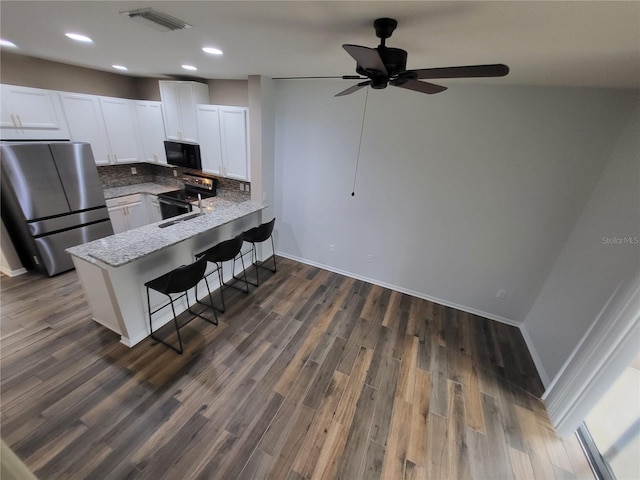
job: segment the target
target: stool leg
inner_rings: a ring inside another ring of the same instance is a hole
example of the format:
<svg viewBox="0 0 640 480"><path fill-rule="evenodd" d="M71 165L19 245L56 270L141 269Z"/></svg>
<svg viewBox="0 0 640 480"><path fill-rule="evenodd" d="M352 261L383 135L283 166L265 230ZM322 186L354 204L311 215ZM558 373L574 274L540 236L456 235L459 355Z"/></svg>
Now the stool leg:
<svg viewBox="0 0 640 480"><path fill-rule="evenodd" d="M212 294L211 294L209 285L206 277L204 277L205 282L210 300L211 305L211 309L214 315L214 319L211 323L215 324L213 325L218 325L218 321L216 311L213 303Z"/></svg>
<svg viewBox="0 0 640 480"><path fill-rule="evenodd" d="M273 272L275 273L277 271L276 260L274 243L273 239L273 235L269 238L271 238L272 247L273 257L274 268Z"/></svg>
<svg viewBox="0 0 640 480"><path fill-rule="evenodd" d="M225 308L223 291L224 287L223 276L223 268L222 264L218 265L216 262L216 266L218 267L218 272L220 288L220 295L222 303L222 309L218 309L219 311L223 313L225 312Z"/></svg>
<svg viewBox="0 0 640 480"><path fill-rule="evenodd" d="M174 323L176 330L177 335L179 342L179 350L175 350L180 354L184 353L183 352L183 349L182 345L181 336L179 330L176 314L174 306L173 299L170 295L168 295L169 297L173 315L174 317ZM187 299L187 305L188 303L188 297Z"/></svg>
<svg viewBox="0 0 640 480"><path fill-rule="evenodd" d="M260 285L259 276L259 269L257 257L257 252L256 245L253 241L252 244L252 248L254 261L253 263L255 268L256 276L256 285Z"/></svg>
<svg viewBox="0 0 640 480"><path fill-rule="evenodd" d="M244 263L244 259L242 255L240 255L243 271L244 282L247 290L246 291L247 294L249 291L249 285L247 279L246 272L246 268ZM235 258L234 261L235 263Z"/></svg>
<svg viewBox="0 0 640 480"><path fill-rule="evenodd" d="M150 335L153 339L153 332L151 315L150 298L149 291L149 287L146 287L147 300L149 317L150 331Z"/></svg>
<svg viewBox="0 0 640 480"><path fill-rule="evenodd" d="M248 283L246 279L246 272L243 259L241 252L237 255L240 257L243 269L242 273L243 273L244 280L241 278L236 277L235 272L235 264L237 257L238 256L234 257L233 262L233 280L237 280L244 281L245 285L245 289L242 289L231 284L228 285L240 290L244 293L249 293L249 287Z"/></svg>

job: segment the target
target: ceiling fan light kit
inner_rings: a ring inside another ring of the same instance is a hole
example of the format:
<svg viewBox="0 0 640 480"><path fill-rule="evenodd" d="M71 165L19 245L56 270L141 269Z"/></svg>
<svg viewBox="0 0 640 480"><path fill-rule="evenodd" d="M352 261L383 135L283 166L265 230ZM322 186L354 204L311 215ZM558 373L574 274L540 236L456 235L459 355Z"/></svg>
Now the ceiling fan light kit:
<svg viewBox="0 0 640 480"><path fill-rule="evenodd" d="M509 72L509 68L503 64L494 64L406 70L407 52L401 49L386 46L386 39L390 37L397 26L397 20L389 18L380 18L375 20L373 24L377 37L381 39L380 45L376 48L347 44L342 45L346 52L356 60L356 73L369 79L344 90L334 96L341 96L348 95L368 86L374 89L384 89L389 85L427 94L433 94L445 91L447 87L427 82L419 81L424 79L447 78L496 77L506 76ZM362 79L364 78L345 75L342 79Z"/></svg>

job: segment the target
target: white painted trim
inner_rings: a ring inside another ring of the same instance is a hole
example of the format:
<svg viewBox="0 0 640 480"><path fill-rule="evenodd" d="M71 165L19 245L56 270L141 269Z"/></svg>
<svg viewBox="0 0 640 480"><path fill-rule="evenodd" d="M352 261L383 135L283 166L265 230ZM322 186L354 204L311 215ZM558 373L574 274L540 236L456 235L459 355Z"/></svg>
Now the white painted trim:
<svg viewBox="0 0 640 480"><path fill-rule="evenodd" d="M18 276L27 273L27 271L25 268L21 268L13 270L4 267L0 267L0 272L10 277L13 277Z"/></svg>
<svg viewBox="0 0 640 480"><path fill-rule="evenodd" d="M577 429L588 413L616 379L622 371L638 353L638 339L640 335L640 273L623 288L621 282L558 374L553 380L543 395L551 422L560 436L568 436Z"/></svg>
<svg viewBox="0 0 640 480"><path fill-rule="evenodd" d="M503 323L520 328L521 324L513 320L485 312L432 296L426 295L422 293L356 274L317 262L302 258L279 251L276 251L277 255L326 270L343 275L406 294L442 305Z"/></svg>
<svg viewBox="0 0 640 480"><path fill-rule="evenodd" d="M535 345L528 332L525 325L521 325L520 328L521 333L524 339L537 371L540 378L544 387L547 388L550 382L550 378L546 370L543 365L541 358L534 345Z"/></svg>

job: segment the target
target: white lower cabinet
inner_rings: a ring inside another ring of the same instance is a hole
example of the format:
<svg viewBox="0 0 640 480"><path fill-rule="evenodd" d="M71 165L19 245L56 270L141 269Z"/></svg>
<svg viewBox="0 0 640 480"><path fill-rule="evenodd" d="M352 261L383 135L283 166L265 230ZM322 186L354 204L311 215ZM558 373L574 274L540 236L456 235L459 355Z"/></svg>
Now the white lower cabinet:
<svg viewBox="0 0 640 480"><path fill-rule="evenodd" d="M202 163L202 168L204 172L244 181L250 181L250 176L248 148L247 109L242 107L207 105L202 104L196 106Z"/></svg>
<svg viewBox="0 0 640 480"><path fill-rule="evenodd" d="M147 209L142 194L135 194L106 200L109 214L115 234L146 225L150 223Z"/></svg>
<svg viewBox="0 0 640 480"><path fill-rule="evenodd" d="M145 197L149 223L154 223L162 220L160 205L157 196L148 194L149 195L142 195Z"/></svg>

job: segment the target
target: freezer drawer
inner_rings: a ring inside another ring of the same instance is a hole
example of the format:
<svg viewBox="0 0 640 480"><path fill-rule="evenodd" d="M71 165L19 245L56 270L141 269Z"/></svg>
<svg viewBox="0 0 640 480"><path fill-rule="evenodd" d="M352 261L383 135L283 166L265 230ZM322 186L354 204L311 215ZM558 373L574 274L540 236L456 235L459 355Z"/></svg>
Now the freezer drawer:
<svg viewBox="0 0 640 480"><path fill-rule="evenodd" d="M49 276L52 276L74 268L71 256L64 251L70 247L86 243L113 234L113 231L110 220L101 222L54 234L41 237L35 239L37 251L38 250L40 266L44 268Z"/></svg>
<svg viewBox="0 0 640 480"><path fill-rule="evenodd" d="M31 235L35 236L44 235L77 226L109 219L108 209L104 207L82 212L72 213L64 216L29 222L28 224Z"/></svg>

